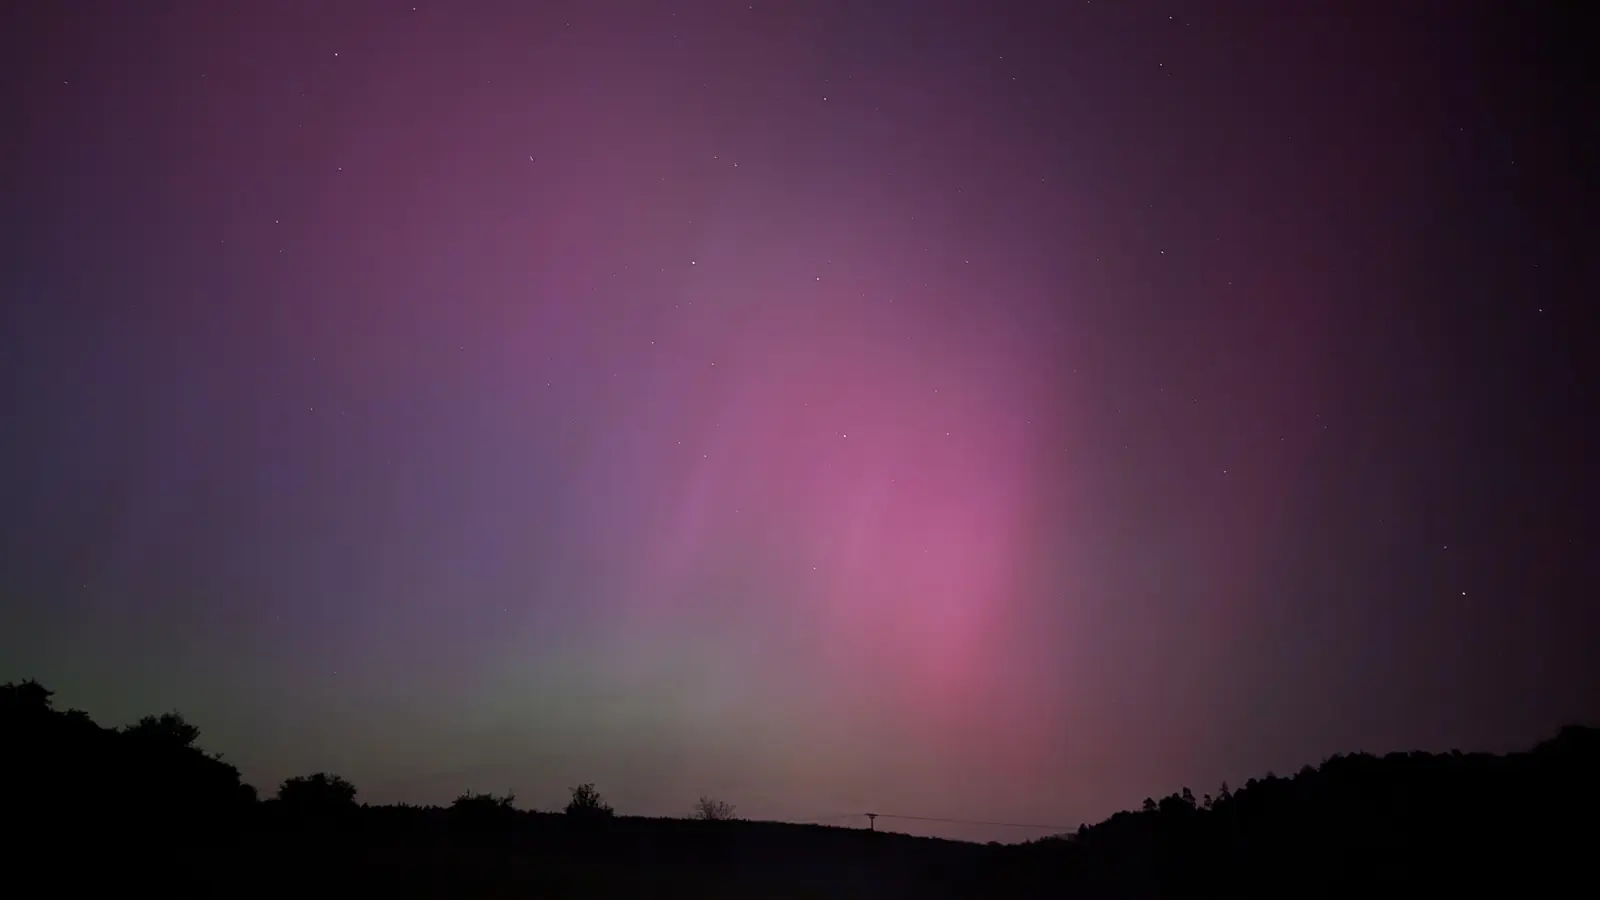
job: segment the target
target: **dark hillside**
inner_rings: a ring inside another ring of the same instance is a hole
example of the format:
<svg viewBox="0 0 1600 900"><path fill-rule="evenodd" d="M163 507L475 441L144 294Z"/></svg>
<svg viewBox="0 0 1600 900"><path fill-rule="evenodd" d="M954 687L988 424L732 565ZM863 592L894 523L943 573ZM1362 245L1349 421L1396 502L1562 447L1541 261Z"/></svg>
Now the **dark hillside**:
<svg viewBox="0 0 1600 900"><path fill-rule="evenodd" d="M1069 835L1003 847L816 825L617 816L590 785L579 787L565 813L517 810L509 797L467 794L449 808L360 805L354 785L326 773L290 780L264 803L231 765L198 747L199 731L173 712L118 729L100 727L80 711L57 711L44 687L29 681L0 690L0 725L5 736L0 792L14 862L6 869L11 888L37 888L43 876L83 887L157 877L168 893L189 896L272 896L316 890L356 891L375 896L986 898L1068 894L1081 897L1340 896L1402 889L1410 892L1476 889L1552 890L1581 878L1600 830L1600 730L1572 726L1527 752L1505 755L1404 753L1339 755L1290 777L1268 776L1197 796L1188 788Z"/></svg>

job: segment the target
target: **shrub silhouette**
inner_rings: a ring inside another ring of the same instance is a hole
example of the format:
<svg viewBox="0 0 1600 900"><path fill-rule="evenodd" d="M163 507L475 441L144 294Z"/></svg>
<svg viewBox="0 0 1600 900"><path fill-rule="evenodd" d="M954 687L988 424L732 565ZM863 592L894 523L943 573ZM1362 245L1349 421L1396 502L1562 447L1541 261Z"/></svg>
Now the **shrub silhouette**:
<svg viewBox="0 0 1600 900"><path fill-rule="evenodd" d="M501 797L490 793L476 793L468 791L458 796L447 810L448 815L455 824L473 829L484 830L507 826L518 817L519 811L514 807L515 795L509 792Z"/></svg>
<svg viewBox="0 0 1600 900"><path fill-rule="evenodd" d="M308 776L296 776L283 781L277 792L277 799L284 812L298 819L327 819L347 816L358 809L356 801L357 789L351 782L335 774L319 772Z"/></svg>
<svg viewBox="0 0 1600 900"><path fill-rule="evenodd" d="M145 716L136 723L122 728L121 732L131 740L174 747L192 747L200 737L200 730L187 722L176 711L154 716Z"/></svg>
<svg viewBox="0 0 1600 900"><path fill-rule="evenodd" d="M468 791L458 796L453 802L450 808L457 811L499 812L509 810L514 811L515 794L509 792L503 796L499 796L489 793L476 793Z"/></svg>
<svg viewBox="0 0 1600 900"><path fill-rule="evenodd" d="M43 722L54 711L52 698L54 693L35 680L29 679L19 683L9 682L0 687L0 714L9 723L23 724Z"/></svg>
<svg viewBox="0 0 1600 900"><path fill-rule="evenodd" d="M705 821L731 821L737 818L734 806L728 802L711 798L703 795L696 803L693 818Z"/></svg>
<svg viewBox="0 0 1600 900"><path fill-rule="evenodd" d="M570 789L571 797L564 811L567 815L577 818L605 818L614 816L614 810L601 796L593 783L585 783Z"/></svg>

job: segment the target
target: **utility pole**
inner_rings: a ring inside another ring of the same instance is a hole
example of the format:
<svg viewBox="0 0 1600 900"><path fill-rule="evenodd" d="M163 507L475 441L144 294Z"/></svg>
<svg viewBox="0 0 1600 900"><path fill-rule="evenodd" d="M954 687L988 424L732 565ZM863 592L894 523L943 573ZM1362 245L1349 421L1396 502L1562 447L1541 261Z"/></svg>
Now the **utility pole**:
<svg viewBox="0 0 1600 900"><path fill-rule="evenodd" d="M875 831L875 820L879 814L873 813L865 813L869 820L869 831Z"/></svg>

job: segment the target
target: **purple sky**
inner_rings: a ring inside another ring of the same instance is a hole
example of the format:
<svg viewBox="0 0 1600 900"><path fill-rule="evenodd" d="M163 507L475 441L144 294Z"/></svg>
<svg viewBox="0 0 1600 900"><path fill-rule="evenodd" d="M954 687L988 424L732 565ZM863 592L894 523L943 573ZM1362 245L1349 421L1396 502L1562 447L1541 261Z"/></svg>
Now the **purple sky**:
<svg viewBox="0 0 1600 900"><path fill-rule="evenodd" d="M756 816L796 819L860 812L1075 825L1189 784L1198 791L1358 749L1514 749L1597 712L1595 580L1592 316L1597 238L1573 97L1549 78L1551 30L1458 4L1184 3L718 2L17 4L2 14L5 252L0 348L0 679L36 677L106 723L176 706L259 787L323 768L351 777L368 801L445 802L463 789L516 791L523 806L558 807L568 785L593 780L623 812L682 815L705 792ZM907 830L985 839L1033 834L978 826L900 823Z"/></svg>

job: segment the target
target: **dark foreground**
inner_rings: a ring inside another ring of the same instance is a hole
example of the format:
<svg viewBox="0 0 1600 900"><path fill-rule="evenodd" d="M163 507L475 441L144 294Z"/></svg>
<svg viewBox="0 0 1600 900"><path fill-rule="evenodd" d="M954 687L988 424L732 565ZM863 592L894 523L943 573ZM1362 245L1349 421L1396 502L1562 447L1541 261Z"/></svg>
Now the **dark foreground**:
<svg viewBox="0 0 1600 900"><path fill-rule="evenodd" d="M43 687L26 683L0 687L0 811L5 863L0 893L17 897L108 889L168 896L556 897L719 898L1345 897L1362 894L1509 891L1525 894L1563 893L1594 878L1590 862L1600 840L1600 730L1572 727L1528 752L1503 755L1449 753L1337 756L1288 778L1271 776L1197 797L1187 789L1070 834L1012 846L981 845L851 829L755 822L645 819L613 815L597 796L560 814L516 810L509 799L467 794L449 808L360 806L353 786L331 775L292 779L264 803L233 767L197 748L198 731L173 714L119 729L101 728L79 711L56 711Z"/></svg>

